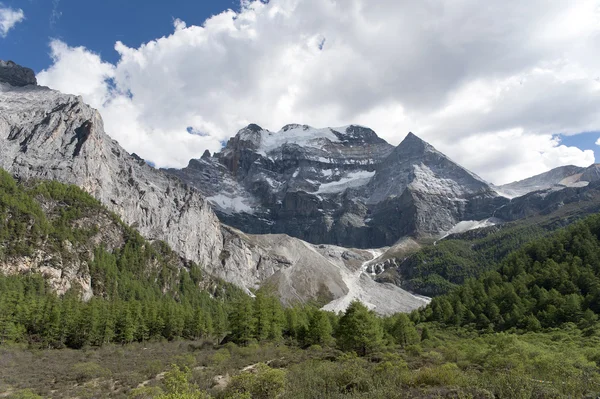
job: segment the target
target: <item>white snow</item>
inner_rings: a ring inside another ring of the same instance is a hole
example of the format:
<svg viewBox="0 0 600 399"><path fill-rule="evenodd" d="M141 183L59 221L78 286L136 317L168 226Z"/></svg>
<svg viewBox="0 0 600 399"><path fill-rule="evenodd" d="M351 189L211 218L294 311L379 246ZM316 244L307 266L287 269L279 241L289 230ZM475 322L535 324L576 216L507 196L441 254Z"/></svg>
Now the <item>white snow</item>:
<svg viewBox="0 0 600 399"><path fill-rule="evenodd" d="M486 219L478 221L471 220L467 221L462 221L458 223L448 231L441 236L440 240L452 234L462 233L467 231L493 226L497 223L494 219L488 218L490 219Z"/></svg>
<svg viewBox="0 0 600 399"><path fill-rule="evenodd" d="M375 172L363 171L357 171L355 172L351 172L346 176L337 181L321 184L318 190L314 193L319 194L325 194L342 192L348 188L354 188L362 186L368 183L375 174Z"/></svg>
<svg viewBox="0 0 600 399"><path fill-rule="evenodd" d="M206 198L212 204L218 207L224 211L230 211L236 213L244 212L249 213L253 213L253 208L244 202L245 199L241 197L229 197L222 194L217 195Z"/></svg>
<svg viewBox="0 0 600 399"><path fill-rule="evenodd" d="M257 151L263 155L286 144L293 143L305 147L321 148L328 142L339 142L337 137L330 128L326 128L318 129L310 127L298 126L285 131L282 130L275 133L267 131L261 132L261 143Z"/></svg>

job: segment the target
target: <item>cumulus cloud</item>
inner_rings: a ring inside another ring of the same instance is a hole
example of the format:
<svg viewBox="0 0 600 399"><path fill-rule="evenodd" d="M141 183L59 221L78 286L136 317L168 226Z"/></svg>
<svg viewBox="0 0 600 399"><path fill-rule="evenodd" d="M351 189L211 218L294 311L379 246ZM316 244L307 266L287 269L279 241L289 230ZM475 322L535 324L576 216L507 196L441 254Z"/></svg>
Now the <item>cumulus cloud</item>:
<svg viewBox="0 0 600 399"><path fill-rule="evenodd" d="M600 0L562 1L489 1L484 8L478 0L452 1L423 0L419 2L351 0L272 0L268 2L243 0L240 12L227 11L206 20L202 26L187 26L183 20L175 20L173 33L131 49L119 41L114 46L120 57L116 65L108 64L89 50L53 40L51 47L54 64L38 76L39 82L69 93L80 94L102 112L108 132L126 148L161 166L185 166L190 158L198 158L204 150L218 151L223 141L249 122L274 130L292 121L320 127L357 123L371 127L392 144L398 144L408 131L413 131L465 166L494 183L505 183L564 164L588 165L594 161L594 153L562 145L554 138L557 133L569 134L600 129L600 83L596 80L600 62Z"/></svg>
<svg viewBox="0 0 600 399"><path fill-rule="evenodd" d="M0 37L6 37L9 31L18 23L24 20L25 18L24 12L20 9L14 9L9 7L5 7L1 2L0 5Z"/></svg>

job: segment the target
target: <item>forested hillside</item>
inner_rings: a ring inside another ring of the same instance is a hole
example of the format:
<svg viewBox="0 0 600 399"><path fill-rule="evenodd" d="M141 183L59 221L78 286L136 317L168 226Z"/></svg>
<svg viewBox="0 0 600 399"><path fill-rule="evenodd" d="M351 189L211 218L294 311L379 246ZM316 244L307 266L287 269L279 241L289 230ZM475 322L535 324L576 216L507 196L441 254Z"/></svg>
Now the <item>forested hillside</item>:
<svg viewBox="0 0 600 399"><path fill-rule="evenodd" d="M475 324L479 329L502 331L515 328L538 332L543 328L558 327L565 323L575 323L582 328L588 328L594 325L600 312L600 215L595 215L557 232L549 237L536 240L510 255L501 264L498 270L489 272L474 280L470 280L447 295L434 299L429 307L420 313L428 320L442 321L447 324L460 325Z"/></svg>
<svg viewBox="0 0 600 399"><path fill-rule="evenodd" d="M162 242L149 243L79 188L54 182L32 182L18 183L4 171L0 171L0 271L5 273L0 275L0 342L23 342L48 347L79 347L115 342L125 343L159 337L170 339L181 336L192 338L212 334L223 335L226 330L226 308L229 300L245 295L237 288L205 274L198 265L180 258Z"/></svg>
<svg viewBox="0 0 600 399"><path fill-rule="evenodd" d="M418 251L404 259L397 259L394 263L395 267L390 268L378 277L378 281L391 281L412 292L431 297L441 295L464 283L467 279L476 277L490 270L495 270L508 254L519 249L525 244L546 236L559 229L597 212L600 210L600 189L594 185L575 198L570 198L558 206L546 210L542 213L517 221L469 231L449 236L430 245L426 245Z"/></svg>

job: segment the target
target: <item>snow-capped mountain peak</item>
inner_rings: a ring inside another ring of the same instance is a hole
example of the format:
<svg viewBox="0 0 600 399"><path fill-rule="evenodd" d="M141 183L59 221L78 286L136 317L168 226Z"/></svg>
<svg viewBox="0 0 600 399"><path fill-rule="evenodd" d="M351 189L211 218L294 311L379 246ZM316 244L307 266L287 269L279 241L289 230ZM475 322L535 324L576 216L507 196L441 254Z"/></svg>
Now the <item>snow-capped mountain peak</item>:
<svg viewBox="0 0 600 399"><path fill-rule="evenodd" d="M471 221L491 216L477 211L481 205L469 208L468 203L477 198L482 204L498 196L483 180L453 162L428 143L411 133L395 148L367 127L356 125L320 128L299 124L287 124L275 133L252 123L238 132L221 152L192 163L186 169L169 171L201 190L213 205L224 222L251 233L285 233L315 243L327 243L357 247L379 247L392 244L403 235L410 234L436 235L449 229L466 216ZM434 212L428 208L432 205L451 208L429 218L424 225L421 212ZM395 209L390 215L390 205Z"/></svg>

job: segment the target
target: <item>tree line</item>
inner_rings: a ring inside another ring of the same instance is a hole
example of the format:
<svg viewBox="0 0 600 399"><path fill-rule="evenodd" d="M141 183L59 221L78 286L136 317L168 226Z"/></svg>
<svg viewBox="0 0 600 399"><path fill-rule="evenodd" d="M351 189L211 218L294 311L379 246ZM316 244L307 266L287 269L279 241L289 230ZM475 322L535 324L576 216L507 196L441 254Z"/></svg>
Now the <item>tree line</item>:
<svg viewBox="0 0 600 399"><path fill-rule="evenodd" d="M386 341L406 344L419 338L413 323L405 314L389 318L379 318L360 303L352 303L344 315L338 315L307 305L284 308L278 299L258 292L253 299L234 286L206 275L197 264L180 260L164 242L150 243L108 211L97 201L78 188L56 182L32 182L18 183L6 172L0 170L0 241L3 249L0 258L9 262L19 256L29 256L37 249L69 255L64 249L65 244L89 246L89 238L95 234L97 227L93 224L85 226L76 221L105 212L121 230L123 245L110 251L101 245L93 249L93 254L86 262L91 281L93 296L88 302L80 301L81 293L75 287L62 296L56 295L40 274L0 275L0 342L26 342L37 347L78 348L115 343L123 344L161 339L205 339L219 342L224 339L242 345L258 342L285 340L299 346L336 345L345 350L365 354L374 350Z"/></svg>

